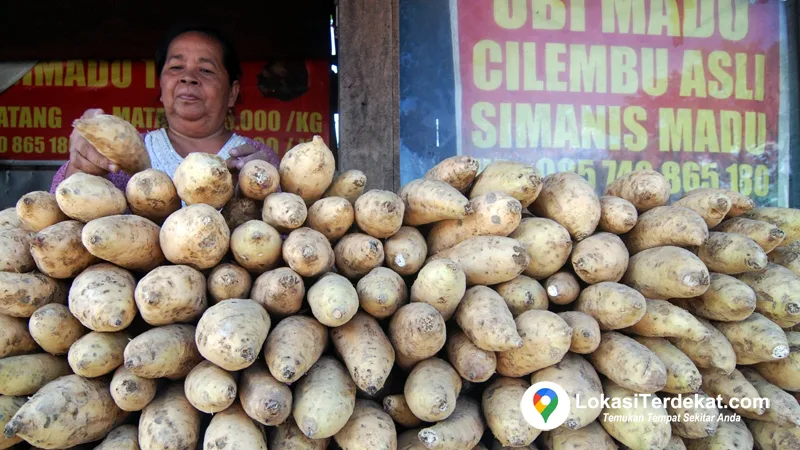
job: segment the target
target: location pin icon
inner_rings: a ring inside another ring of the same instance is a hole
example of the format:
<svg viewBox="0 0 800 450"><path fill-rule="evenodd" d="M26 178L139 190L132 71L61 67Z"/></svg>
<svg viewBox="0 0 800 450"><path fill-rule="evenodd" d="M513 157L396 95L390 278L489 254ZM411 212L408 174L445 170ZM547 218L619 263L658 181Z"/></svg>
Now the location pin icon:
<svg viewBox="0 0 800 450"><path fill-rule="evenodd" d="M551 414L554 412L558 404L558 396L552 389L544 388L536 392L533 399L533 402L536 409L540 414L546 423Z"/></svg>

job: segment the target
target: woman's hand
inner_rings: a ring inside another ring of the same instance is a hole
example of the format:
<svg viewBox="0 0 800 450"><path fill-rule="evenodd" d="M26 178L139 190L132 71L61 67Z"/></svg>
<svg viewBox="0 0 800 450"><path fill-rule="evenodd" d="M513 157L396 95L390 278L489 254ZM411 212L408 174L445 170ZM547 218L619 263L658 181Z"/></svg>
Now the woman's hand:
<svg viewBox="0 0 800 450"><path fill-rule="evenodd" d="M82 172L94 175L104 176L110 172L118 172L120 168L100 153L84 138L74 128L70 136L70 157L65 176L68 177L77 172ZM89 109L82 115L82 119L90 118L103 113L102 109Z"/></svg>
<svg viewBox="0 0 800 450"><path fill-rule="evenodd" d="M252 146L248 144L243 145L235 148L230 151L230 157L227 161L228 168L232 171L240 171L247 162L254 160L262 160L270 162L270 156L265 150L258 151Z"/></svg>

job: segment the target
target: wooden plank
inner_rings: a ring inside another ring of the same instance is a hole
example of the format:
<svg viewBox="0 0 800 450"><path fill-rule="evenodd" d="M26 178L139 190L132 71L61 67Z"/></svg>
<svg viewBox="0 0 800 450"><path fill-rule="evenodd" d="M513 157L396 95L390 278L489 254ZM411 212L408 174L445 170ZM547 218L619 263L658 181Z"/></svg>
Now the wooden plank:
<svg viewBox="0 0 800 450"><path fill-rule="evenodd" d="M375 2L371 0L340 0L338 11L339 37L339 83L340 141L338 167L340 171L355 169L363 171L367 177L367 189L397 190L399 182L399 81L398 0Z"/></svg>

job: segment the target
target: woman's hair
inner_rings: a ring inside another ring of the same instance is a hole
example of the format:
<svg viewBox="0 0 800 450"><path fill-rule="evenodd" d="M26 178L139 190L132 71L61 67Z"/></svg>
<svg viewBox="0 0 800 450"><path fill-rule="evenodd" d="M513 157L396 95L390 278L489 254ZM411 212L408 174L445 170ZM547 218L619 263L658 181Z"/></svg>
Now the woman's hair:
<svg viewBox="0 0 800 450"><path fill-rule="evenodd" d="M160 75L166 62L169 47L173 40L184 33L193 32L201 33L217 41L220 45L222 49L223 63L225 69L229 77L230 83L240 80L242 73L241 67L237 52L232 44L220 31L208 26L195 24L182 24L169 30L164 37L156 52L155 59L157 75Z"/></svg>

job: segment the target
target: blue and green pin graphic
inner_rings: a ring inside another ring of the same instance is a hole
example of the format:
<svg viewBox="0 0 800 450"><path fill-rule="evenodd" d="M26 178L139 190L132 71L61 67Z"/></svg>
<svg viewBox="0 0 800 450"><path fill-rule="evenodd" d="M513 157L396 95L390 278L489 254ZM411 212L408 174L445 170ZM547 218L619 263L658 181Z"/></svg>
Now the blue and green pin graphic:
<svg viewBox="0 0 800 450"><path fill-rule="evenodd" d="M558 396L552 389L546 388L539 389L534 395L533 404L546 423L552 413L556 410L558 403Z"/></svg>
<svg viewBox="0 0 800 450"><path fill-rule="evenodd" d="M527 389L521 401L520 405L521 411L526 421L533 427L540 430L546 431L554 429L560 426L567 420L570 410L570 398L564 389L556 383L550 382L537 382Z"/></svg>

